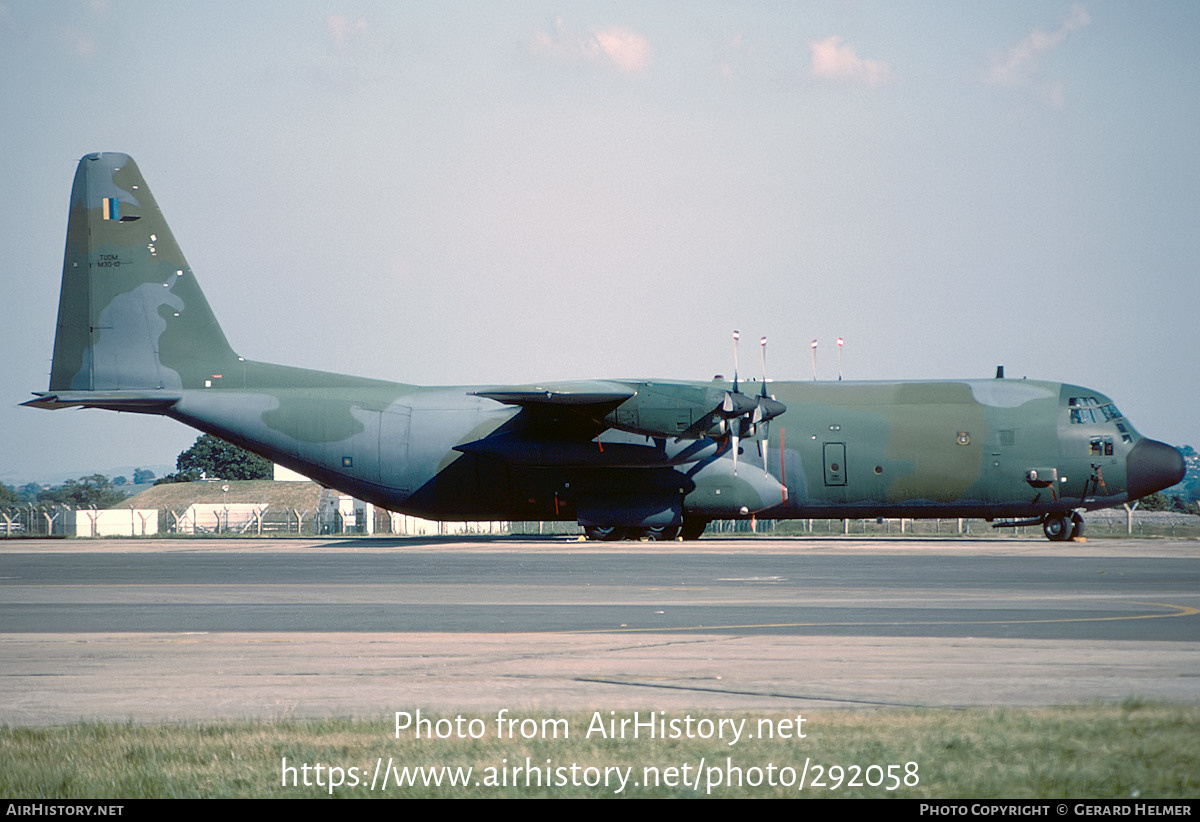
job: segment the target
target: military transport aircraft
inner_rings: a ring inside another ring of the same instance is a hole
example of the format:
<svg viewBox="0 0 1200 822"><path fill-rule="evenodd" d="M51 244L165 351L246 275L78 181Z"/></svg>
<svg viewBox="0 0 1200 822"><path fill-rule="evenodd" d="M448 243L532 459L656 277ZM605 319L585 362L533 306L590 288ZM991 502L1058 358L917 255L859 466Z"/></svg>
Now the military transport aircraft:
<svg viewBox="0 0 1200 822"><path fill-rule="evenodd" d="M790 382L759 380L748 390L734 381L598 380L513 386L421 387L246 360L232 350L134 161L121 153L97 153L80 160L71 196L56 338L49 389L25 404L50 409L80 406L167 416L251 450L327 485L391 510L438 520L576 520L591 538L698 538L710 520L720 518L985 517L1001 525L1041 523L1049 539L1067 539L1081 531L1080 510L1120 505L1179 482L1185 471L1180 451L1138 434L1109 398L1091 389L1060 383L1004 379L898 382Z"/></svg>

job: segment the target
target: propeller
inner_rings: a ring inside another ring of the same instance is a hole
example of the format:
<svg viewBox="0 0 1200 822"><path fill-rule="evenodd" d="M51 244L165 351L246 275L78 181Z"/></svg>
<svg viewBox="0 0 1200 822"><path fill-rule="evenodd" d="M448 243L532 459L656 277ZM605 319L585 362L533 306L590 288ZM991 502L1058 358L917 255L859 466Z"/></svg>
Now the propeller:
<svg viewBox="0 0 1200 822"><path fill-rule="evenodd" d="M759 396L747 395L740 390L738 346L740 335L736 329L733 333L735 367L732 390L724 391L714 408L695 421L688 429L678 435L677 440L710 437L727 440L732 449L733 469L736 476L738 467L738 452L741 438L748 436L755 436L759 426L786 411L786 406L768 394L766 385L765 352L766 337L761 339L763 366L763 385ZM760 454L764 454L765 443L759 443ZM764 469L767 460L764 455Z"/></svg>
<svg viewBox="0 0 1200 822"><path fill-rule="evenodd" d="M767 339L764 335L759 342L762 354L762 363L763 377L761 389L752 417L754 425L762 424L762 437L758 442L759 452L763 462L764 471L769 472L768 465L769 441L769 421L786 411L786 406L767 393L767 386L768 382L765 355Z"/></svg>
<svg viewBox="0 0 1200 822"><path fill-rule="evenodd" d="M740 334L736 329L733 333L735 367L733 390L725 393L718 411L721 417L719 425L722 434L728 433L732 450L733 468L736 477L738 466L738 456L740 439L745 436L756 436L759 425L763 425L764 440L767 434L766 425L770 419L783 413L787 408L768 394L765 357L766 337L761 337L760 344L763 372L763 380L760 395L755 399L739 391L739 371L738 346ZM767 447L763 440L758 445L764 464L764 471L767 466Z"/></svg>

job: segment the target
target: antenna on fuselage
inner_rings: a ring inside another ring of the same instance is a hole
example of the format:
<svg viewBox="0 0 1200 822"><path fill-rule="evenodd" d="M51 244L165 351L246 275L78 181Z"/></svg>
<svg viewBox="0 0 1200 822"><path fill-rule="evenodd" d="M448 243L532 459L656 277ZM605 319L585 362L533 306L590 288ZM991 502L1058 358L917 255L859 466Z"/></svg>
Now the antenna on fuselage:
<svg viewBox="0 0 1200 822"><path fill-rule="evenodd" d="M837 339L837 346L838 378L839 382L843 379L842 356L842 351L844 344L844 339L840 335Z"/></svg>
<svg viewBox="0 0 1200 822"><path fill-rule="evenodd" d="M812 373L812 377L815 382L817 380L816 361L816 351L818 344L817 339L813 339L811 343Z"/></svg>
<svg viewBox="0 0 1200 822"><path fill-rule="evenodd" d="M1004 365L998 365L996 369L996 373L995 378L998 379L1005 379L1004 369Z"/></svg>

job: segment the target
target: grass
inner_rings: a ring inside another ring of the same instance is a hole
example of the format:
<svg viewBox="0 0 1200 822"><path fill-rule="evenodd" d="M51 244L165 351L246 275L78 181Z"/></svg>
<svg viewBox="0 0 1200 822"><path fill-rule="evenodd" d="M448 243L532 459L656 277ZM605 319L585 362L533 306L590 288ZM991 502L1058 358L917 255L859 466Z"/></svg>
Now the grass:
<svg viewBox="0 0 1200 822"><path fill-rule="evenodd" d="M1133 696L1118 705L1026 709L805 711L804 739L744 739L732 746L718 740L584 738L593 713L536 716L567 719L571 738L497 739L493 713L464 714L466 720L478 716L485 731L481 739L415 739L409 730L395 738L394 718L169 725L77 724L64 728L0 728L0 795L12 798L282 797L569 797L614 796L617 778L594 786L572 785L572 764L577 782L601 777L605 767L631 769L625 797L705 796L707 779L721 779L710 795L724 797L1089 798L1195 798L1200 792L1200 707L1155 705ZM474 768L467 786L418 786L371 791L369 781L379 759L399 767L468 766ZM736 714L691 711L695 719L747 718L746 730L756 730L759 719L794 719L797 714ZM851 786L852 765L863 769L858 781L877 781L894 764L899 788ZM527 787L524 770L514 782L511 768L529 758L544 780ZM805 790L766 782L797 780L807 758L810 763ZM329 766L342 768L342 786L329 789ZM742 786L728 786L729 762L742 773ZM659 785L644 785L647 767L658 768ZM825 788L812 785L818 764L823 767ZM282 785L284 757L294 769ZM689 712L667 712L666 719L683 719ZM546 760L550 760L552 784L545 785ZM303 764L309 765L309 786L304 786ZM883 771L864 771L869 765L883 765ZM324 778L316 785L318 762ZM481 784L491 773L495 785Z"/></svg>

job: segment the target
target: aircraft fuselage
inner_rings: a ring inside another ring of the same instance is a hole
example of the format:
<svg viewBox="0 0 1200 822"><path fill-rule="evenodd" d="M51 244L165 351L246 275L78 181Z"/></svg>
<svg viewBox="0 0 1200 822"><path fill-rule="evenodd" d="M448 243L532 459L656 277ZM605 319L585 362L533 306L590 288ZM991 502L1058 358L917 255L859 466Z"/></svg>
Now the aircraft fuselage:
<svg viewBox="0 0 1200 822"><path fill-rule="evenodd" d="M479 396L486 388L412 386L363 380L361 386L259 390L220 388L186 391L167 413L173 418L246 447L310 477L392 510L440 520L573 520L599 511L606 523L630 527L660 520L677 525L681 516L791 518L892 517L1035 517L1055 512L1113 506L1129 501L1130 454L1138 447L1172 462L1159 444L1141 438L1105 395L1073 385L1024 380L920 382L771 382L768 389L788 410L771 421L768 433L740 437L736 473L728 437L681 438L608 429L590 437L569 436L575 420L547 421L529 410ZM638 393L617 407L636 406L640 397L676 391L681 386L703 389L728 384L617 381ZM1134 459L1134 489L1154 483L1147 465ZM693 422L683 410L683 430Z"/></svg>

